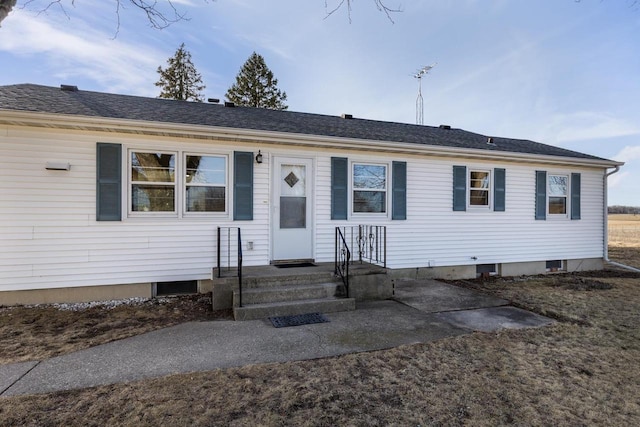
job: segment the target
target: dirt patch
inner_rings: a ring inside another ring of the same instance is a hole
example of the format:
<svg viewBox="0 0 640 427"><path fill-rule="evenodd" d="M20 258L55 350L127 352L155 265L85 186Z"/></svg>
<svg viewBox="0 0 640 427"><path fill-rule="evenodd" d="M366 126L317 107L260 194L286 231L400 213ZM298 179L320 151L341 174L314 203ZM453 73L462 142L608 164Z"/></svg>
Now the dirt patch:
<svg viewBox="0 0 640 427"><path fill-rule="evenodd" d="M562 285L566 289L579 291L583 291L604 290L612 289L614 287L610 283L606 283L581 277L571 277L573 278L564 281Z"/></svg>
<svg viewBox="0 0 640 427"><path fill-rule="evenodd" d="M614 261L636 268L640 269L640 247L618 246L609 246L609 258Z"/></svg>
<svg viewBox="0 0 640 427"><path fill-rule="evenodd" d="M231 310L213 312L211 308L211 296L205 294L143 300L135 299L123 303L113 302L106 304L88 304L24 306L0 308L0 364L44 359L162 328L190 321L200 321L222 319L232 319Z"/></svg>

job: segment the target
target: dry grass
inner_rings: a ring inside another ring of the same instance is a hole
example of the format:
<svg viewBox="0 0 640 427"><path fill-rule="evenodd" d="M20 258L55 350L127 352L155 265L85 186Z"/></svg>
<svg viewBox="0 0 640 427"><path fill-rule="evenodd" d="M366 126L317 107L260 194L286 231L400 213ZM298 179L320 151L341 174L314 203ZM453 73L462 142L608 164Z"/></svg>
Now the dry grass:
<svg viewBox="0 0 640 427"><path fill-rule="evenodd" d="M122 305L112 309L96 307L80 311L70 311L60 310L52 306L0 308L0 364L44 359L139 334L189 321L213 320L220 318L233 318L230 311L212 312L210 295L172 297L163 301L153 300L145 303L133 305Z"/></svg>
<svg viewBox="0 0 640 427"><path fill-rule="evenodd" d="M640 247L640 215L622 214L617 214L615 215L609 215L608 228L609 242L609 246L618 247Z"/></svg>
<svg viewBox="0 0 640 427"><path fill-rule="evenodd" d="M467 425L490 426L511 424L540 425L640 425L640 396L638 392L640 355L640 276L606 272L595 276L554 275L523 281L497 279L488 282L472 281L463 284L500 296L562 320L552 327L494 333L479 333L383 351L357 354L311 361L258 365L162 378L76 391L0 399L0 424L7 425L313 425Z"/></svg>
<svg viewBox="0 0 640 427"><path fill-rule="evenodd" d="M640 268L640 215L629 215L620 214L616 215L609 215L608 229L609 241L609 258L615 261L638 268Z"/></svg>
<svg viewBox="0 0 640 427"><path fill-rule="evenodd" d="M640 275L618 271L605 271L588 274L562 274L524 279L498 279L487 281L467 281L460 284L511 300L514 304L559 319L557 324L545 328L474 334L382 351L300 362L258 365L183 375L75 391L0 399L0 425L120 425L143 426L170 425L352 425L361 426L394 425L490 426L503 425L586 425L621 426L640 425L640 311ZM640 264L640 245L612 246L611 257L622 262ZM23 341L19 335L12 340Z"/></svg>

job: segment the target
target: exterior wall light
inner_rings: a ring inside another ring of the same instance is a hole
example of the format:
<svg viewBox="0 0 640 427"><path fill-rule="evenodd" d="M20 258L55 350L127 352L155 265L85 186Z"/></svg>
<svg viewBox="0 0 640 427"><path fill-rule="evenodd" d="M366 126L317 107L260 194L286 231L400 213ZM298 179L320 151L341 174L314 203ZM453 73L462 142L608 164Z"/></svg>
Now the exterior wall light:
<svg viewBox="0 0 640 427"><path fill-rule="evenodd" d="M263 154L262 156L260 149L259 151L255 158L256 162L256 163L261 164L263 161Z"/></svg>
<svg viewBox="0 0 640 427"><path fill-rule="evenodd" d="M69 163L59 162L46 162L45 168L48 170L58 170L69 171L71 166Z"/></svg>

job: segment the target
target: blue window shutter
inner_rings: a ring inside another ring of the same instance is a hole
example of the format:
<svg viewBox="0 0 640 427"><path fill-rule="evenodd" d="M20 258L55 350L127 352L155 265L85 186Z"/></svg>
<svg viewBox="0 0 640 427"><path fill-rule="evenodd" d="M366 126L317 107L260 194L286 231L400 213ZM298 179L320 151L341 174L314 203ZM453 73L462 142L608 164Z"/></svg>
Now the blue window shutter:
<svg viewBox="0 0 640 427"><path fill-rule="evenodd" d="M506 193L506 173L505 169L501 168L494 168L494 211L505 211L505 207L506 203L505 199Z"/></svg>
<svg viewBox="0 0 640 427"><path fill-rule="evenodd" d="M331 157L331 220L347 220L348 202L348 158Z"/></svg>
<svg viewBox="0 0 640 427"><path fill-rule="evenodd" d="M394 161L392 164L392 220L406 220L407 213L406 210L406 197L407 171L406 173L407 166L406 162Z"/></svg>
<svg viewBox="0 0 640 427"><path fill-rule="evenodd" d="M106 143L97 143L96 160L96 179L97 183L96 192L96 221L121 221L122 209L122 148L121 144Z"/></svg>
<svg viewBox="0 0 640 427"><path fill-rule="evenodd" d="M581 173L571 173L571 220L577 220L581 218Z"/></svg>
<svg viewBox="0 0 640 427"><path fill-rule="evenodd" d="M546 171L536 171L535 203L535 220L546 220L546 208L547 210L546 201L547 175Z"/></svg>
<svg viewBox="0 0 640 427"><path fill-rule="evenodd" d="M234 154L234 207L233 220L253 220L253 161L254 157L252 152L240 152L236 151Z"/></svg>
<svg viewBox="0 0 640 427"><path fill-rule="evenodd" d="M453 166L453 211L466 211L466 178L467 180L466 166Z"/></svg>

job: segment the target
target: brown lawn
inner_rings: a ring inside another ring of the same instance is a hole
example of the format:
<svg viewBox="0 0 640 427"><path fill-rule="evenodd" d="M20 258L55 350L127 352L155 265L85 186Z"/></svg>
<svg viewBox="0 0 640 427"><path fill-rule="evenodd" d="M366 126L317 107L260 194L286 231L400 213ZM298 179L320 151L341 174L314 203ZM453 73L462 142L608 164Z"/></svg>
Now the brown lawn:
<svg viewBox="0 0 640 427"><path fill-rule="evenodd" d="M546 328L474 334L388 350L301 362L259 365L192 374L46 395L0 398L0 425L119 425L146 426L169 425L423 425L586 425L621 426L640 425L640 274L609 270L595 273L549 275L541 277L458 282L463 285L511 300L515 304L558 319L556 324ZM27 347L3 353L3 361L24 360L32 354L58 354L68 349L42 350L47 345L55 348L59 332L73 330L78 321L60 323L59 329L39 327L37 340L33 323L58 317L52 310L32 321L28 311L49 309L11 309L0 313L1 326L13 325L2 330L2 348ZM640 242L632 243L622 237L634 235L633 230L626 229L616 237L612 233L611 258L640 267ZM102 327L115 319L109 312L93 326L84 325L85 336L76 338L86 346L98 344ZM166 319L176 312L168 306L158 306ZM628 227L627 221L612 220L609 228ZM177 317L173 321L195 320Z"/></svg>

